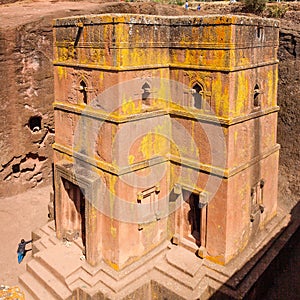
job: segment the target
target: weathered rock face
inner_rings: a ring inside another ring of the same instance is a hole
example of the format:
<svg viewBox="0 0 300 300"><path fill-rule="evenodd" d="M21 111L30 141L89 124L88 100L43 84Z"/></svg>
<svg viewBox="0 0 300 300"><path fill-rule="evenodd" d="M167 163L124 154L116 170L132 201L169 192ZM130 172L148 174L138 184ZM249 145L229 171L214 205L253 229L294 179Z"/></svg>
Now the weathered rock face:
<svg viewBox="0 0 300 300"><path fill-rule="evenodd" d="M300 127L299 122L300 108L299 104L300 94L300 90L299 86L300 82L300 30L293 30L282 24L280 35L280 46L278 55L279 59L279 78L278 99L278 103L281 109L279 114L278 125L278 141L281 145L279 188L280 196L292 203L299 200L300 188L300 178L299 174L300 166L300 154L299 150L300 140Z"/></svg>
<svg viewBox="0 0 300 300"><path fill-rule="evenodd" d="M1 104L0 131L0 147L1 151L0 164L0 195L12 195L43 183L48 183L51 176L51 145L54 137L52 107L52 94L53 86L51 60L51 38L51 26L42 27L39 21L7 30L1 30L1 52L0 56L1 80L1 88L0 92Z"/></svg>

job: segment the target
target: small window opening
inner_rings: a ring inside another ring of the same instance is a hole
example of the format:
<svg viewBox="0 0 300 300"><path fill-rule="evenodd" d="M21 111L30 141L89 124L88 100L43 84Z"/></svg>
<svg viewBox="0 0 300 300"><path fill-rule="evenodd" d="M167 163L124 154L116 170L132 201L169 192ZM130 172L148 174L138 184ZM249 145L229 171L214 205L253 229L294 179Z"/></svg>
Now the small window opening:
<svg viewBox="0 0 300 300"><path fill-rule="evenodd" d="M82 102L85 104L87 104L87 87L86 83L82 80L80 83L80 85L79 89L82 95Z"/></svg>
<svg viewBox="0 0 300 300"><path fill-rule="evenodd" d="M256 206L258 203L258 199L257 186L255 186L251 188L251 201L252 207Z"/></svg>
<svg viewBox="0 0 300 300"><path fill-rule="evenodd" d="M29 127L32 132L37 132L41 130L41 117L37 116L36 116L29 118Z"/></svg>
<svg viewBox="0 0 300 300"><path fill-rule="evenodd" d="M260 105L260 94L261 94L258 84L256 84L254 88L254 96L253 103L254 107L259 107Z"/></svg>
<svg viewBox="0 0 300 300"><path fill-rule="evenodd" d="M194 107L198 109L202 109L203 107L203 90L201 86L198 83L193 86L193 95L194 103Z"/></svg>
<svg viewBox="0 0 300 300"><path fill-rule="evenodd" d="M257 27L257 38L260 39L262 38L263 30L263 28L261 27Z"/></svg>
<svg viewBox="0 0 300 300"><path fill-rule="evenodd" d="M251 208L250 221L253 222L255 218L255 214L260 211L260 213L263 213L265 208L264 209L263 198L263 191L265 183L263 179L262 178L259 182L254 185L251 189Z"/></svg>
<svg viewBox="0 0 300 300"><path fill-rule="evenodd" d="M150 85L148 83L144 83L142 87L143 92L142 95L142 99L143 101L147 100L150 95Z"/></svg>
<svg viewBox="0 0 300 300"><path fill-rule="evenodd" d="M19 173L20 171L20 165L19 164L16 164L12 165L12 172L15 173Z"/></svg>

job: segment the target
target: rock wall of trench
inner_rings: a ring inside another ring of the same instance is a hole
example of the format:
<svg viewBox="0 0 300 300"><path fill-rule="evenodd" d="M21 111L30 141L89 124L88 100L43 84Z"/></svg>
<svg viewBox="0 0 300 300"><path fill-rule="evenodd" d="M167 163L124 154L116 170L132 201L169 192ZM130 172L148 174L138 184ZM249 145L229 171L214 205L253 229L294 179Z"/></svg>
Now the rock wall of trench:
<svg viewBox="0 0 300 300"><path fill-rule="evenodd" d="M16 194L41 184L50 182L52 170L52 154L51 145L54 139L54 129L52 108L53 90L51 51L51 26L41 27L39 21L9 29L0 31L0 97L1 101L0 112L0 148L1 152L0 161L0 196L6 196Z"/></svg>
<svg viewBox="0 0 300 300"><path fill-rule="evenodd" d="M281 146L280 157L279 180L279 196L286 200L288 205L292 205L299 201L300 195L300 176L299 172L300 168L300 125L299 121L300 117L300 60L300 31L282 24L280 32L280 45L278 54L279 60L279 74L278 97L278 103L280 110L278 121L278 142Z"/></svg>

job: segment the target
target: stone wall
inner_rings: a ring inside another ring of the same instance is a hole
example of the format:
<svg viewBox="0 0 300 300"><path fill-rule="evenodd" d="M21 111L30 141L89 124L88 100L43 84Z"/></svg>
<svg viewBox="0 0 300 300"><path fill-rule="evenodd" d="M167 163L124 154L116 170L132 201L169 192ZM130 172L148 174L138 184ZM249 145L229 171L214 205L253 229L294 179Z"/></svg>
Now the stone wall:
<svg viewBox="0 0 300 300"><path fill-rule="evenodd" d="M278 56L279 58L279 76L278 103L280 110L278 122L278 142L281 146L280 157L279 194L285 201L287 205L292 205L299 200L300 190L300 178L299 174L300 166L300 153L299 149L300 141L300 127L299 122L300 108L299 104L300 94L300 30L294 30L282 24L280 32L280 44Z"/></svg>

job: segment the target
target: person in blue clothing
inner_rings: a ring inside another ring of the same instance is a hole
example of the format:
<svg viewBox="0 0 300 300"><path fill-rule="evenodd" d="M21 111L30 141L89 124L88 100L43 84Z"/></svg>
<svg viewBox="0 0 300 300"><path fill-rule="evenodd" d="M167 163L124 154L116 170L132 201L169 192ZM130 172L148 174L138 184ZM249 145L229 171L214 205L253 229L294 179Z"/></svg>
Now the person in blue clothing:
<svg viewBox="0 0 300 300"><path fill-rule="evenodd" d="M188 1L186 1L185 5L185 9L188 10L189 6Z"/></svg>
<svg viewBox="0 0 300 300"><path fill-rule="evenodd" d="M20 264L25 256L25 255L28 250L25 249L27 244L32 242L32 240L28 241L26 241L23 239L21 239L21 241L18 245L17 253L18 255L18 263Z"/></svg>

